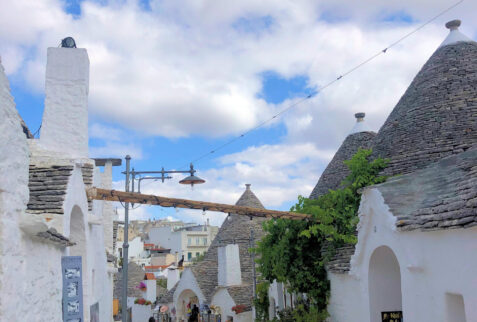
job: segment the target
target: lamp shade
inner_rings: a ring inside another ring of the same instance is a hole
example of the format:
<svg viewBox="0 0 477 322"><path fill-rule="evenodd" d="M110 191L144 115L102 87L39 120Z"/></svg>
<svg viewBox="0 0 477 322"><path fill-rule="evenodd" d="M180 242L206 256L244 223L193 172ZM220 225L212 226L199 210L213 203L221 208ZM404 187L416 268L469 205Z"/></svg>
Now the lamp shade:
<svg viewBox="0 0 477 322"><path fill-rule="evenodd" d="M179 181L180 184L190 184L190 185L206 183L204 182L206 181L194 175L191 175Z"/></svg>

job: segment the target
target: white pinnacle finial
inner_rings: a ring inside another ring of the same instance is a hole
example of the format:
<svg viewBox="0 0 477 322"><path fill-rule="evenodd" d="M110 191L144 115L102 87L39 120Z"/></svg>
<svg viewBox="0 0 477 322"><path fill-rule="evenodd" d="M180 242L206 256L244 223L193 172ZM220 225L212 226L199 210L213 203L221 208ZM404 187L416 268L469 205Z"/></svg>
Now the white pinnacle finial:
<svg viewBox="0 0 477 322"><path fill-rule="evenodd" d="M451 30L457 30L458 28L461 24L461 20L455 19L457 20L454 20L450 21L445 24L446 28L450 29Z"/></svg>
<svg viewBox="0 0 477 322"><path fill-rule="evenodd" d="M456 19L448 22L445 25L450 31L449 35L446 38L441 44L439 48L460 42L469 42L473 40L469 38L460 32L458 29L461 24L461 20Z"/></svg>
<svg viewBox="0 0 477 322"><path fill-rule="evenodd" d="M371 131L368 127L366 123L364 121L365 113L361 112L359 112L354 115L356 119L356 122L353 128L349 134L353 134L363 132L367 132Z"/></svg>

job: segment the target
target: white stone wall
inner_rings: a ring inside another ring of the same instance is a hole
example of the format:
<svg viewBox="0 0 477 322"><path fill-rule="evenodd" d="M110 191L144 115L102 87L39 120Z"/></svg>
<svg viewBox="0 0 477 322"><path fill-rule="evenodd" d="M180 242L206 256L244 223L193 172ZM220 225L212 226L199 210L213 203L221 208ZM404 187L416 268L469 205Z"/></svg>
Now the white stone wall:
<svg viewBox="0 0 477 322"><path fill-rule="evenodd" d="M205 297L200 289L196 279L192 272L189 268L185 268L179 281L176 289L173 295L173 302L178 314L181 306L181 295L185 292L191 291L197 296L200 304L205 303Z"/></svg>
<svg viewBox="0 0 477 322"><path fill-rule="evenodd" d="M239 248L238 244L231 244L218 248L218 286L224 286L241 285L241 268L240 261Z"/></svg>
<svg viewBox="0 0 477 322"><path fill-rule="evenodd" d="M145 283L146 287L146 291L144 292L143 293L143 298L152 302L154 302L156 299L156 292L157 288L156 285L156 281L155 279L153 280L144 280L143 283Z"/></svg>
<svg viewBox="0 0 477 322"><path fill-rule="evenodd" d="M147 322L152 315L152 310L150 305L149 305L132 304L132 322Z"/></svg>
<svg viewBox="0 0 477 322"><path fill-rule="evenodd" d="M351 259L351 274L328 274L331 281L331 296L329 308L333 321L370 321L370 309L368 285L368 273L371 254L380 246L388 246L394 253L400 266L403 316L406 321L430 321L445 322L448 311L450 294L462 295L463 297L467 321L477 321L477 281L475 273L477 269L477 227L470 228L424 232L417 231L399 232L394 227L395 217L391 214L378 189L366 189L363 194L359 213L360 217L358 241L355 254Z"/></svg>
<svg viewBox="0 0 477 322"><path fill-rule="evenodd" d="M20 229L20 221L24 214L29 197L28 182L29 178L28 171L29 163L27 141L20 124L20 119L15 107L3 66L0 63L0 208L0 321L38 320L38 316L34 317L40 307L43 311L42 317L46 320L58 322L61 318L61 302L58 302L57 290L58 280L51 277L49 270L57 264L56 257L50 259L49 255L58 254L56 249L47 245L35 246L28 236L24 236ZM35 259L41 260L36 263L32 263ZM45 268L38 272L38 267ZM26 257L33 254L34 258ZM40 287L50 285L45 289ZM28 307L36 304L35 308Z"/></svg>
<svg viewBox="0 0 477 322"><path fill-rule="evenodd" d="M225 288L219 288L214 294L211 301L211 305L220 307L222 319L222 321L227 321L227 317L232 317L234 322L236 321L241 322L252 322L253 320L252 311L246 312L240 314L236 314L231 310L236 304L233 299Z"/></svg>
<svg viewBox="0 0 477 322"><path fill-rule="evenodd" d="M60 152L75 158L88 156L88 103L89 81L89 58L85 49L73 48L48 48L45 87L45 107L43 117L40 141L42 146L47 150Z"/></svg>

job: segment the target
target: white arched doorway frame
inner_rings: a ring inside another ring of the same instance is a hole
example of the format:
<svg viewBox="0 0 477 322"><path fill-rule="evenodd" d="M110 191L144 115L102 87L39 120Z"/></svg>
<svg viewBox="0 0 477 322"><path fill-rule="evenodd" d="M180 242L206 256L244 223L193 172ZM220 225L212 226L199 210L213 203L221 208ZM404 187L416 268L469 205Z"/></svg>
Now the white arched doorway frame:
<svg viewBox="0 0 477 322"><path fill-rule="evenodd" d="M185 289L179 294L177 302L178 306L176 307L177 315L180 318L187 318L187 314L188 310L187 305L192 301L190 309L191 307L191 310L194 304L199 308L200 308L200 301L199 297L195 292L190 289Z"/></svg>
<svg viewBox="0 0 477 322"><path fill-rule="evenodd" d="M69 239L76 244L68 248L66 253L70 256L82 256L82 266L83 306L83 312L85 321L87 321L89 317L89 304L88 300L89 290L88 258L87 243L87 223L85 214L79 206L74 205L69 216Z"/></svg>
<svg viewBox="0 0 477 322"><path fill-rule="evenodd" d="M372 253L369 260L368 277L369 305L371 322L381 322L381 312L387 312L402 311L402 295L401 266L393 250L387 246L378 246Z"/></svg>

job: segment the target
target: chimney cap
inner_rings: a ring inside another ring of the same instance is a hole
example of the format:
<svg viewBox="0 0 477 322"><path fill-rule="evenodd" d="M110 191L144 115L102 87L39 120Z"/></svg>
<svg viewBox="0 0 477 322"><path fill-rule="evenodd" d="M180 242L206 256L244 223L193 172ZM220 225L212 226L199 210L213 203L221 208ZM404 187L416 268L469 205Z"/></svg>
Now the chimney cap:
<svg viewBox="0 0 477 322"><path fill-rule="evenodd" d="M359 113L355 113L355 118L358 120L363 119L365 117L365 113L363 112L357 112Z"/></svg>
<svg viewBox="0 0 477 322"><path fill-rule="evenodd" d="M62 39L61 43L61 47L66 48L77 48L75 41L72 37L67 37L63 39Z"/></svg>
<svg viewBox="0 0 477 322"><path fill-rule="evenodd" d="M251 184L245 184L246 188L246 190L250 190L250 188Z"/></svg>
<svg viewBox="0 0 477 322"><path fill-rule="evenodd" d="M449 21L445 25L445 27L451 30L455 30L458 29L458 28L461 24L461 20L457 19Z"/></svg>

